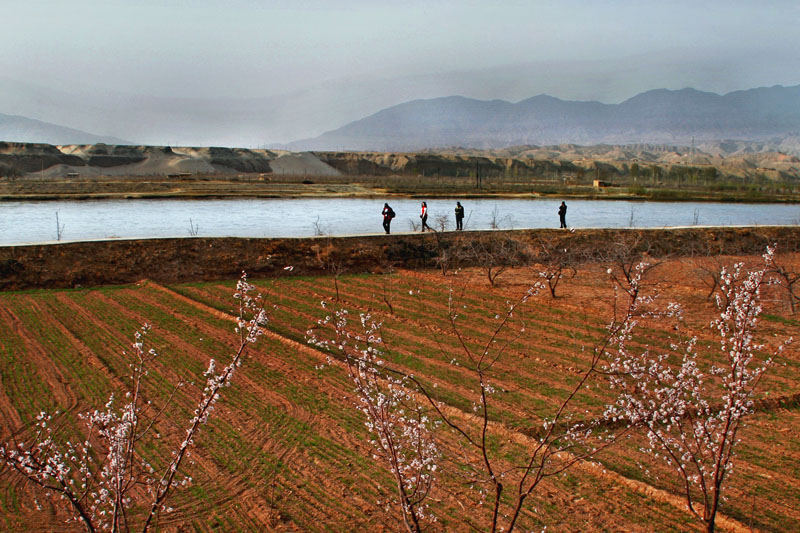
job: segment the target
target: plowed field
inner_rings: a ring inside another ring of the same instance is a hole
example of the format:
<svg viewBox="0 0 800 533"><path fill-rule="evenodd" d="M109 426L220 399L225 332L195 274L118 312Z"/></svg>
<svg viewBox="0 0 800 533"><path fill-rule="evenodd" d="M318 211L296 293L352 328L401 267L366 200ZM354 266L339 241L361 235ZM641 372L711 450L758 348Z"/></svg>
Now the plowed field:
<svg viewBox="0 0 800 533"><path fill-rule="evenodd" d="M480 271L470 270L444 276L434 271L401 271L389 274L330 277L292 277L255 283L272 287L269 298L275 306L268 332L253 349L198 438L186 471L195 481L174 494L171 513L161 514L159 529L187 531L399 531L403 524L398 512L384 503L394 494L390 473L372 454L361 414L354 407L352 387L340 362L325 366L326 354L305 344L306 331L326 314L319 302L335 300L352 311L370 311L383 321L387 365L416 375L460 419L470 421L476 393L470 374L458 363L462 353L447 317L449 298L460 310L461 333L470 347L487 342L508 302L517 299L537 276L532 269L505 272L491 288ZM160 354L148 379L145 394L157 404L165 402L181 379L190 383L177 391L158 428L161 438L147 453L154 464L164 464L190 418L209 359L222 360L235 349L233 281L166 285L144 281L133 285L70 290L29 291L0 294L0 439L22 433L40 411L61 412L55 419L63 432L74 435L81 427L76 414L105 404L110 392L123 389L128 364L122 354L133 332L145 322L154 324L149 339ZM509 346L492 373L492 384L503 391L492 399L491 417L507 443L497 443L509 454L520 453L541 424L577 382L586 364L586 351L602 336L611 311L607 265L592 265L561 283L556 300L540 293L515 316L514 326L497 339ZM600 464L581 464L563 476L546 480L528 502L520 530L577 531L688 531L697 527L684 509L675 477L665 466L642 455L640 438L634 435L597 457ZM741 434L742 442L718 523L721 530L793 531L800 522L800 403L797 396L800 367L798 349L791 345L761 383L758 408ZM718 262L674 260L659 264L646 279L668 299L680 299L702 342L714 340L706 325L716 315L699 266L714 267ZM68 514L3 469L0 473L0 530L59 531L82 528L62 523ZM438 520L432 531L466 531L485 528L490 515L446 461L431 503ZM791 314L780 287L770 287L761 324L762 339L800 333L800 314ZM588 418L598 417L611 397L608 389L593 385L576 396L576 407ZM667 348L672 325L655 323L641 330L634 344ZM457 440L446 432L440 438L446 456L462 453ZM797 268L800 256L785 256Z"/></svg>

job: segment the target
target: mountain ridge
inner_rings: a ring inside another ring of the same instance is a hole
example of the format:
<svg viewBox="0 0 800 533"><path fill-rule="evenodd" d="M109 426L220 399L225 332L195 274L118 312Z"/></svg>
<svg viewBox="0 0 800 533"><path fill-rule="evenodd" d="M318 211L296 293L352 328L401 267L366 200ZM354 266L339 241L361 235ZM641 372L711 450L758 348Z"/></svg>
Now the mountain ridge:
<svg viewBox="0 0 800 533"><path fill-rule="evenodd" d="M18 115L12 115L0 113L0 140L10 142L35 143L43 143L56 145L73 144L94 144L98 143L113 144L134 144L116 137L93 134L85 131Z"/></svg>
<svg viewBox="0 0 800 533"><path fill-rule="evenodd" d="M690 143L692 138L701 141L733 139L759 141L795 136L800 132L800 85L787 87L777 85L732 92L724 95L688 88L676 90L658 89L643 92L615 105L594 101L565 100L542 93L515 103L503 100L482 100L456 96L412 100L389 107L316 137L295 141L279 147L294 150L371 150L382 151L415 150L457 146L471 148L499 148L516 145L536 145L574 143L581 144Z"/></svg>

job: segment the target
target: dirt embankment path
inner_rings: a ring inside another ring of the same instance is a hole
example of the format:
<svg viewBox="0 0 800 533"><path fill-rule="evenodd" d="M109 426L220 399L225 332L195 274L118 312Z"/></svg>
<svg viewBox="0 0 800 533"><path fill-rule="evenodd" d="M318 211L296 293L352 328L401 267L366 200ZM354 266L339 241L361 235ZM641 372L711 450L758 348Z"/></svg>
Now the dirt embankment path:
<svg viewBox="0 0 800 533"><path fill-rule="evenodd" d="M479 239L497 243L513 240L540 251L545 240L550 249L567 248L583 259L602 258L604 252L620 242L652 257L759 253L769 244L778 243L782 251L796 251L800 246L800 227L726 227L718 228L581 230L572 232L556 230L529 230L482 232L452 232L437 234L375 235L371 236L267 239L237 238L188 238L98 241L0 247L0 290L15 290L33 288L57 288L131 283L146 278L163 283L224 279L238 276L243 270L255 277L285 275L284 266L294 266L292 274L320 274L335 268L340 272L376 272L390 267L419 268L435 267L439 257L456 255L469 248L469 243ZM461 254L459 266L471 266L470 254Z"/></svg>

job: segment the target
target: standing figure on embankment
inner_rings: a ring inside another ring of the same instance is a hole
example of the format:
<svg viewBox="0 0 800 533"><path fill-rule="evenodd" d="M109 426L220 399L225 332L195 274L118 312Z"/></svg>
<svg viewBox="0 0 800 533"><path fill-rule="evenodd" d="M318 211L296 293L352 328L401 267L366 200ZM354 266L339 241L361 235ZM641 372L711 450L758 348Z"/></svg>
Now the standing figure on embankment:
<svg viewBox="0 0 800 533"><path fill-rule="evenodd" d="M385 230L386 234L390 234L390 230L391 220L395 217L395 213L388 203L385 203L382 211L383 219L383 227Z"/></svg>
<svg viewBox="0 0 800 533"><path fill-rule="evenodd" d="M565 219L567 210L567 206L563 200L558 210L558 212L560 220L560 228L567 228L566 220Z"/></svg>
<svg viewBox="0 0 800 533"><path fill-rule="evenodd" d="M456 230L463 230L463 226L464 210L463 206L460 203L460 201L457 201L457 205L455 209Z"/></svg>
<svg viewBox="0 0 800 533"><path fill-rule="evenodd" d="M427 224L428 215L426 202L423 201L421 205L421 212L420 216L421 220L421 230L423 233L426 229L430 230L431 229Z"/></svg>

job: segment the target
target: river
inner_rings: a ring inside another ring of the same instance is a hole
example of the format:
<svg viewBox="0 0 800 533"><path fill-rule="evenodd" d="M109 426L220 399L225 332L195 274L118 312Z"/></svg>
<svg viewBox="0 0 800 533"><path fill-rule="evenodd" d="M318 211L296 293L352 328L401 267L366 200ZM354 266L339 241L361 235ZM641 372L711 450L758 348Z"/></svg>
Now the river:
<svg viewBox="0 0 800 533"><path fill-rule="evenodd" d="M124 238L188 237L194 234L204 237L302 237L320 234L341 235L359 235L383 233L381 211L385 200L354 198L288 198L284 199L225 199L191 200L156 199L78 201L0 202L0 245L59 241L69 241ZM800 225L800 204L755 204L733 203L616 201L572 199L568 201L567 224L575 228L593 228L752 225ZM482 229L559 228L558 210L560 199L495 199L461 199L465 212L465 229ZM398 215L392 223L392 232L410 232L419 221L420 199L394 198L387 200ZM456 199L435 199L428 202L430 226L438 229L444 224L447 230L454 227L454 210Z"/></svg>

